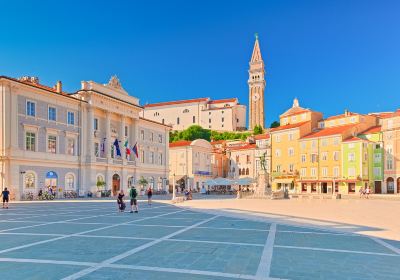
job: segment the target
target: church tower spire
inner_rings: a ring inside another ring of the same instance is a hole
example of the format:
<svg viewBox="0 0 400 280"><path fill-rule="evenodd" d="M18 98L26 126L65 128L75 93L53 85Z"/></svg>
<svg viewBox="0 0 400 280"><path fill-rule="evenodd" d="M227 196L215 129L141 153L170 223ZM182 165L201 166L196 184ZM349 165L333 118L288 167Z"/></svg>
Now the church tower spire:
<svg viewBox="0 0 400 280"><path fill-rule="evenodd" d="M265 75L264 62L261 55L260 47L257 32L255 35L255 42L254 46L253 51L249 65L249 78L248 82L249 88L249 129L254 129L255 126L260 125L264 128L265 127L264 108L264 95L266 83L265 79Z"/></svg>

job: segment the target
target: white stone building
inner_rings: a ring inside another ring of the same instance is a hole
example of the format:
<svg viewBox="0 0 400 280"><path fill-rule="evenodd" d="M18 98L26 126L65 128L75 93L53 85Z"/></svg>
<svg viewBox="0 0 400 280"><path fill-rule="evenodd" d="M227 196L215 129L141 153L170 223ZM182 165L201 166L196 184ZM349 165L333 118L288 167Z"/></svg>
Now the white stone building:
<svg viewBox="0 0 400 280"><path fill-rule="evenodd" d="M218 131L240 131L246 129L246 106L240 104L237 98L224 99L218 100L212 100L209 98L199 98L197 99L183 100L148 104L144 106L144 117L165 124L171 125L173 130L181 131L193 125L199 125L206 129L210 129Z"/></svg>
<svg viewBox="0 0 400 280"><path fill-rule="evenodd" d="M108 84L99 84L92 81L82 82L82 89L73 94L68 94L62 91L61 81L53 88L41 85L37 78L27 77L16 79L0 76L0 106L1 110L0 153L1 158L0 180L1 188L8 187L11 191L12 196L18 199L30 192L35 196L40 189L51 186L60 194L68 190L84 195L89 191L96 193L98 180L106 183L105 188L115 193L121 188L126 189L141 177L146 178L154 189L167 189L168 171L168 148L170 127L154 121L141 118L140 114L143 109L139 104L139 100L129 95L121 86L117 78L113 77ZM127 140L129 148L137 143L139 156L127 155L124 144ZM122 156L117 155L115 143L117 138Z"/></svg>
<svg viewBox="0 0 400 280"><path fill-rule="evenodd" d="M212 145L207 141L202 139L198 139L193 141L187 141L183 140L172 143L169 146L169 155L170 183L174 182L182 189L193 189L200 190L203 185L204 185L205 181L213 177L212 170L212 165L211 161L212 157L213 149Z"/></svg>

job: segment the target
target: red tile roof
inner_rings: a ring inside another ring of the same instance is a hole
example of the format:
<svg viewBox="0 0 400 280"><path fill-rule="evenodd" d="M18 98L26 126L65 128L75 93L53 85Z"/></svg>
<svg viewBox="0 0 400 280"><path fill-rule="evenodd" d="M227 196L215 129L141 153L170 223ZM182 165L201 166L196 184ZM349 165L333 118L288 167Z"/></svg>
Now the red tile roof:
<svg viewBox="0 0 400 280"><path fill-rule="evenodd" d="M376 133L381 131L381 126L376 126L372 127L360 133L361 134L367 134Z"/></svg>
<svg viewBox="0 0 400 280"><path fill-rule="evenodd" d="M395 112L391 113L388 114L380 118L389 118L393 117L400 116L400 109L397 109Z"/></svg>
<svg viewBox="0 0 400 280"><path fill-rule="evenodd" d="M37 88L52 92L58 94L71 97L71 95L66 92L64 92L58 93L56 89L55 88L40 84L41 83L35 83L25 80L17 79L5 76L0 76L0 78L4 78L7 79L24 84Z"/></svg>
<svg viewBox="0 0 400 280"><path fill-rule="evenodd" d="M215 100L211 100L207 103L210 104L217 104L222 103L237 102L237 98L231 98L227 99L223 99Z"/></svg>
<svg viewBox="0 0 400 280"><path fill-rule="evenodd" d="M239 146L234 146L227 148L232 151L239 150L246 150L253 149L257 147L256 144L247 144Z"/></svg>
<svg viewBox="0 0 400 280"><path fill-rule="evenodd" d="M171 105L181 104L196 103L204 102L209 101L209 98L199 98L195 99L181 100L176 101L172 101L155 103L144 105L145 108L156 107Z"/></svg>
<svg viewBox="0 0 400 280"><path fill-rule="evenodd" d="M338 119L342 118L352 116L359 115L361 114L356 113L348 112L348 115L347 116L344 114L337 115L329 117L326 119L324 120L331 120Z"/></svg>
<svg viewBox="0 0 400 280"><path fill-rule="evenodd" d="M301 138L301 139L314 138L328 136L341 134L357 125L355 124L349 124L351 125L346 125L331 127L319 130L306 135Z"/></svg>
<svg viewBox="0 0 400 280"><path fill-rule="evenodd" d="M268 134L258 134L260 135L255 135L254 138L255 140L268 139L270 138L270 135Z"/></svg>
<svg viewBox="0 0 400 280"><path fill-rule="evenodd" d="M188 146L193 142L191 141L184 140L180 140L169 144L170 149L171 148L178 147Z"/></svg>
<svg viewBox="0 0 400 280"><path fill-rule="evenodd" d="M286 112L280 116L283 117L287 117L295 115L304 113L308 112L312 112L310 111L312 110L301 108L299 110L292 112Z"/></svg>
<svg viewBox="0 0 400 280"><path fill-rule="evenodd" d="M296 128L301 126L305 124L311 122L309 121L304 121L306 122L302 122L294 124L290 124L282 126L277 127L275 128L271 128L270 132L280 131L282 130Z"/></svg>
<svg viewBox="0 0 400 280"><path fill-rule="evenodd" d="M343 142L347 142L362 141L369 141L355 136L352 136L342 141Z"/></svg>
<svg viewBox="0 0 400 280"><path fill-rule="evenodd" d="M226 142L226 140L218 140L216 141L211 141L210 144L213 145L222 144Z"/></svg>

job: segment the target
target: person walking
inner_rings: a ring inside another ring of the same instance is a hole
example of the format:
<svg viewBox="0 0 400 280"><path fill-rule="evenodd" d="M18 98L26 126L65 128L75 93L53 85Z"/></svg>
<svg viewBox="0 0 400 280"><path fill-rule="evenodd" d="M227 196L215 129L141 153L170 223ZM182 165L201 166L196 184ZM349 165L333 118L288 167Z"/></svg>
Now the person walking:
<svg viewBox="0 0 400 280"><path fill-rule="evenodd" d="M123 212L124 211L126 206L125 205L124 200L123 202L123 197L125 196L123 191L122 188L118 194L117 201L119 212Z"/></svg>
<svg viewBox="0 0 400 280"><path fill-rule="evenodd" d="M152 203L152 196L153 194L152 189L150 186L147 192L148 201L148 205L151 205Z"/></svg>
<svg viewBox="0 0 400 280"><path fill-rule="evenodd" d="M4 208L8 209L9 207L8 208L9 200L9 195L10 193L7 188L3 188L5 189L3 190L1 195L3 198L3 207L1 208L5 209Z"/></svg>
<svg viewBox="0 0 400 280"><path fill-rule="evenodd" d="M371 192L371 190L369 186L368 186L366 190L366 198L368 199Z"/></svg>
<svg viewBox="0 0 400 280"><path fill-rule="evenodd" d="M136 186L132 186L130 190L129 197L130 195L130 201L131 209L130 213L134 213L132 212L138 213L137 195L137 191L135 187ZM135 207L135 212L134 210Z"/></svg>
<svg viewBox="0 0 400 280"><path fill-rule="evenodd" d="M364 196L365 195L365 191L363 187L361 187L359 191L360 198Z"/></svg>

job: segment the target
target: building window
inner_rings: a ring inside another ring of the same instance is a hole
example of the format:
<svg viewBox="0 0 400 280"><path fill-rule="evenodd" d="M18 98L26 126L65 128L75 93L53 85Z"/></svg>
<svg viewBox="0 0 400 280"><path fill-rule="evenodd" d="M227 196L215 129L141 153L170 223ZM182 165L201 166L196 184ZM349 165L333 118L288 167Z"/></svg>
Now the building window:
<svg viewBox="0 0 400 280"><path fill-rule="evenodd" d="M25 189L34 189L35 187L35 174L32 172L28 172L25 174L24 181L24 185Z"/></svg>
<svg viewBox="0 0 400 280"><path fill-rule="evenodd" d="M36 149L36 134L32 132L26 132L26 150L31 151L35 151Z"/></svg>
<svg viewBox="0 0 400 280"><path fill-rule="evenodd" d="M304 177L306 176L306 173L307 169L305 168L301 168L301 176Z"/></svg>
<svg viewBox="0 0 400 280"><path fill-rule="evenodd" d="M322 155L322 160L326 161L327 159L327 152L323 152Z"/></svg>
<svg viewBox="0 0 400 280"><path fill-rule="evenodd" d="M48 152L51 153L56 153L57 147L57 137L53 135L49 135L48 138Z"/></svg>
<svg viewBox="0 0 400 280"><path fill-rule="evenodd" d="M177 125L181 124L180 123L180 120L178 116L177 121Z"/></svg>
<svg viewBox="0 0 400 280"><path fill-rule="evenodd" d="M162 165L163 165L163 155L161 152L159 155L159 164Z"/></svg>
<svg viewBox="0 0 400 280"><path fill-rule="evenodd" d="M348 168L348 176L354 177L355 175L355 168Z"/></svg>
<svg viewBox="0 0 400 280"><path fill-rule="evenodd" d="M154 135L151 131L150 136L150 141L152 141L152 143L154 139Z"/></svg>
<svg viewBox="0 0 400 280"><path fill-rule="evenodd" d="M339 176L339 166L338 168L337 166L333 168L334 178L338 178Z"/></svg>
<svg viewBox="0 0 400 280"><path fill-rule="evenodd" d="M67 124L72 125L76 124L75 123L74 112L68 112L67 115Z"/></svg>
<svg viewBox="0 0 400 280"><path fill-rule="evenodd" d="M249 175L249 168L246 168L246 175Z"/></svg>
<svg viewBox="0 0 400 280"><path fill-rule="evenodd" d="M289 136L289 141L291 141L295 138L294 137L293 133L289 133L288 138Z"/></svg>
<svg viewBox="0 0 400 280"><path fill-rule="evenodd" d="M281 153L280 149L277 149L275 152L276 157L280 157L281 155Z"/></svg>
<svg viewBox="0 0 400 280"><path fill-rule="evenodd" d="M312 148L316 148L316 141L314 139L312 142Z"/></svg>
<svg viewBox="0 0 400 280"><path fill-rule="evenodd" d="M188 109L184 109L183 112L184 113L188 113L190 111Z"/></svg>
<svg viewBox="0 0 400 280"><path fill-rule="evenodd" d="M95 142L94 145L94 154L97 158L98 157L100 156L99 143Z"/></svg>
<svg viewBox="0 0 400 280"><path fill-rule="evenodd" d="M322 142L322 146L327 146L328 144L328 143L327 139L323 139Z"/></svg>
<svg viewBox="0 0 400 280"><path fill-rule="evenodd" d="M94 130L98 130L98 119L96 118L94 118Z"/></svg>
<svg viewBox="0 0 400 280"><path fill-rule="evenodd" d="M193 117L193 123L197 122L196 121L196 119L194 115Z"/></svg>
<svg viewBox="0 0 400 280"><path fill-rule="evenodd" d="M224 118L222 116L222 122L224 122Z"/></svg>
<svg viewBox="0 0 400 280"><path fill-rule="evenodd" d="M380 177L381 175L381 168L379 167L375 167L374 166L373 171L375 177Z"/></svg>
<svg viewBox="0 0 400 280"><path fill-rule="evenodd" d="M145 162L145 151L143 150L142 149L140 153L141 161L140 159L141 163L143 163Z"/></svg>
<svg viewBox="0 0 400 280"><path fill-rule="evenodd" d="M293 172L294 170L294 164L289 164L289 172Z"/></svg>
<svg viewBox="0 0 400 280"><path fill-rule="evenodd" d="M251 163L250 159L250 155L246 155L246 160L247 164L250 164Z"/></svg>
<svg viewBox="0 0 400 280"><path fill-rule="evenodd" d="M154 164L154 153L152 150L150 153L150 163L153 164Z"/></svg>
<svg viewBox="0 0 400 280"><path fill-rule="evenodd" d="M304 163L306 162L306 156L307 155L303 154L301 156L301 162Z"/></svg>
<svg viewBox="0 0 400 280"><path fill-rule="evenodd" d="M328 175L328 168L327 167L323 167L322 170L322 176L327 177Z"/></svg>
<svg viewBox="0 0 400 280"><path fill-rule="evenodd" d="M276 171L279 172L281 172L281 165L277 165L276 167Z"/></svg>
<svg viewBox="0 0 400 280"><path fill-rule="evenodd" d="M239 155L236 155L236 163L237 163L241 162L238 160L240 159Z"/></svg>
<svg viewBox="0 0 400 280"><path fill-rule="evenodd" d="M128 126L125 126L124 131L125 129L125 137L129 136L128 135Z"/></svg>
<svg viewBox="0 0 400 280"><path fill-rule="evenodd" d="M140 132L140 136L143 141L145 138L144 130L141 130Z"/></svg>
<svg viewBox="0 0 400 280"><path fill-rule="evenodd" d="M56 108L54 107L48 107L48 120L51 121L56 121Z"/></svg>
<svg viewBox="0 0 400 280"><path fill-rule="evenodd" d="M311 162L313 163L318 162L318 155L316 154L311 154Z"/></svg>
<svg viewBox="0 0 400 280"><path fill-rule="evenodd" d="M348 156L348 161L352 162L355 161L355 154L353 153L349 153Z"/></svg>
<svg viewBox="0 0 400 280"><path fill-rule="evenodd" d="M165 122L164 118L163 120L162 118L162 124L166 123Z"/></svg>
<svg viewBox="0 0 400 280"><path fill-rule="evenodd" d="M70 155L75 155L75 140L71 138L68 138L67 141L67 154Z"/></svg>
<svg viewBox="0 0 400 280"><path fill-rule="evenodd" d="M276 135L275 138L276 142L280 142L280 135Z"/></svg>
<svg viewBox="0 0 400 280"><path fill-rule="evenodd" d="M162 143L163 141L163 139L162 134L160 134L158 135L159 143Z"/></svg>
<svg viewBox="0 0 400 280"><path fill-rule="evenodd" d="M316 168L311 168L311 176L315 177L316 175Z"/></svg>
<svg viewBox="0 0 400 280"><path fill-rule="evenodd" d="M288 154L290 157L294 156L294 148L289 148L288 150Z"/></svg>
<svg viewBox="0 0 400 280"><path fill-rule="evenodd" d="M333 157L334 161L338 161L339 159L339 153L340 152L337 151L333 152Z"/></svg>
<svg viewBox="0 0 400 280"><path fill-rule="evenodd" d="M347 146L352 149L354 148L354 143L351 143Z"/></svg>
<svg viewBox="0 0 400 280"><path fill-rule="evenodd" d="M306 148L306 143L305 142L301 142L301 148L304 149Z"/></svg>
<svg viewBox="0 0 400 280"><path fill-rule="evenodd" d="M375 155L374 153L374 162L376 163L380 163L381 161L381 154L380 153L376 153Z"/></svg>
<svg viewBox="0 0 400 280"><path fill-rule="evenodd" d="M34 117L36 116L36 112L35 108L36 104L35 103L31 101L27 101L26 106L26 113L28 116L32 116Z"/></svg>
<svg viewBox="0 0 400 280"><path fill-rule="evenodd" d="M211 123L211 119L209 119L209 123Z"/></svg>
<svg viewBox="0 0 400 280"><path fill-rule="evenodd" d="M334 145L339 145L339 138L335 137L337 138L334 138Z"/></svg>
<svg viewBox="0 0 400 280"><path fill-rule="evenodd" d="M68 190L73 190L75 189L74 182L74 175L70 173L65 176L65 189Z"/></svg>

